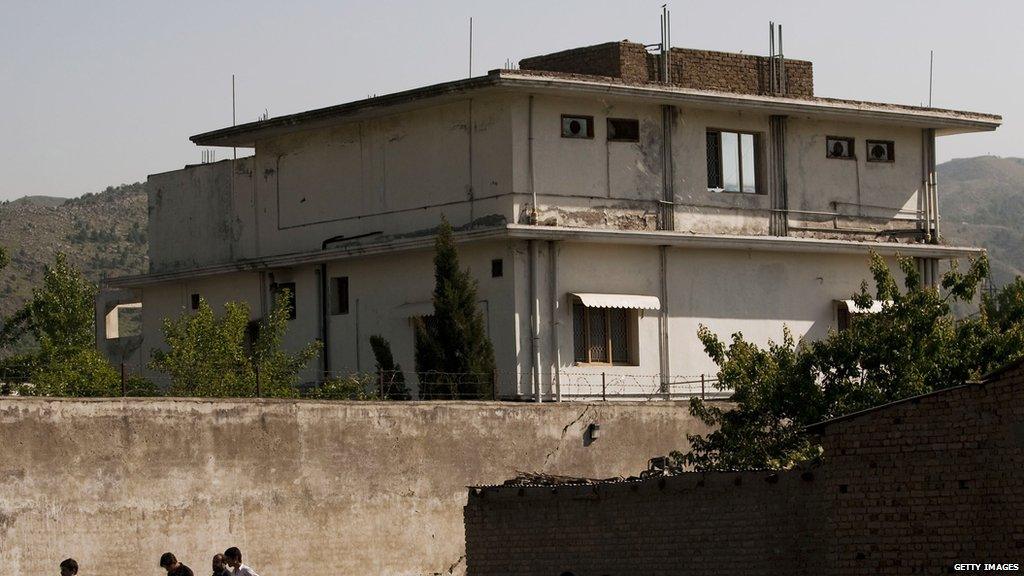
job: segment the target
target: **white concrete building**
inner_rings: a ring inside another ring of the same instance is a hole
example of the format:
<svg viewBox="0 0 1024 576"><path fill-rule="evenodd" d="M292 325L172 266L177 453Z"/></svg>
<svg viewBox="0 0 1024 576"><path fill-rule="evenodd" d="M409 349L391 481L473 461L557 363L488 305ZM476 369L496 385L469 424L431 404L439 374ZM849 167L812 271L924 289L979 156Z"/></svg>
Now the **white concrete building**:
<svg viewBox="0 0 1024 576"><path fill-rule="evenodd" d="M637 44L622 41L528 59L517 70L496 70L481 76L223 129L191 137L198 146L255 148L251 157L192 166L149 177L149 274L110 280L97 306L102 346L127 358L132 371L145 371L150 349L161 346L161 320L188 313L201 296L217 307L229 300L248 300L256 317L266 313L274 287L294 287L297 311L288 334L294 345L321 338L325 353L307 377L374 370L368 337L379 332L391 341L396 357L413 380L413 331L409 318L431 312L433 230L443 213L457 230L461 262L473 273L496 352L501 397L551 400L601 395L641 396L699 390L700 375L716 372L696 336L700 323L725 337L737 330L758 343L780 338L785 324L799 337L819 338L840 323L845 301L868 276L868 251L916 257L928 281L934 279L939 260L978 254L978 249L942 245L936 198L935 137L996 129L1002 119L995 115L814 97L810 62L675 49L667 67ZM142 336L116 339L117 306L142 304Z"/></svg>

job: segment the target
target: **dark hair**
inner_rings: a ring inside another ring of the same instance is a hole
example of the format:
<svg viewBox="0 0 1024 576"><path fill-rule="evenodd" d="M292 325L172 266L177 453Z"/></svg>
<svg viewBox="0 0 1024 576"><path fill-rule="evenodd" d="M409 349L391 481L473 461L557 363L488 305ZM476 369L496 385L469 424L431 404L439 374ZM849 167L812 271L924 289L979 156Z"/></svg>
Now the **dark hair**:
<svg viewBox="0 0 1024 576"><path fill-rule="evenodd" d="M71 558L67 558L60 563L60 568L66 568L72 572L73 574L77 574L79 567L77 561Z"/></svg>
<svg viewBox="0 0 1024 576"><path fill-rule="evenodd" d="M239 547L231 547L224 551L224 556L228 559L241 561L242 557Z"/></svg>
<svg viewBox="0 0 1024 576"><path fill-rule="evenodd" d="M177 561L176 557L171 552L165 552L160 558L159 567L169 567L174 565Z"/></svg>
<svg viewBox="0 0 1024 576"><path fill-rule="evenodd" d="M213 561L217 561L222 562L226 559L225 558L224 554L218 553L213 556Z"/></svg>

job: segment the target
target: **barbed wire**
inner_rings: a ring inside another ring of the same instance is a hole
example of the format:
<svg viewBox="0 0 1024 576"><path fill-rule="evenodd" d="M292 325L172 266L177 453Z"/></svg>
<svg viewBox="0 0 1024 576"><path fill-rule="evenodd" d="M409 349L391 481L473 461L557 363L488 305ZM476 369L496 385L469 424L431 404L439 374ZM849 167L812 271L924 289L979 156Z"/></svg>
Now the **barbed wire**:
<svg viewBox="0 0 1024 576"><path fill-rule="evenodd" d="M58 393L54 395L125 396L269 397L335 400L396 400L407 399L430 400L536 400L533 372L527 370L480 372L357 372L343 371L317 372L315 377L283 382L261 374L223 374L219 380L204 382L163 374L142 374L135 367L121 371L120 379L101 390L91 390L89 394ZM589 371L577 369L570 370L541 370L542 401L638 400L643 401L685 399L692 398L721 399L731 397L731 391L718 389L718 379L709 374L672 375L664 378L659 373L629 373L616 370ZM43 395L51 389L42 389L34 383L32 374L24 371L0 370L0 395Z"/></svg>

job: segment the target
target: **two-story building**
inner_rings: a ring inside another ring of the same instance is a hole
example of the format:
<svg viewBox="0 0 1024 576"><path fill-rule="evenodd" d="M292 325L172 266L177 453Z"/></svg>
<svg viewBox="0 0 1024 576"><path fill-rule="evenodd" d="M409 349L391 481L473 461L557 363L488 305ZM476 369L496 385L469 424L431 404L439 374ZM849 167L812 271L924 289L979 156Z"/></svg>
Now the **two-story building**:
<svg viewBox="0 0 1024 576"><path fill-rule="evenodd" d="M190 312L202 297L215 306L234 300L249 301L255 319L266 313L274 290L286 286L296 294L289 342L324 341L324 353L306 377L373 370L369 336L384 334L413 383L413 317L431 314L433 234L443 213L455 228L461 260L479 282L479 297L496 353L499 392L502 397L550 400L601 395L630 397L698 389L700 376L716 372L696 336L700 323L725 336L738 331L757 343L780 338L785 324L799 337L819 338L857 311L847 301L868 276L868 252L915 257L927 282L935 282L940 260L972 256L980 250L941 244L935 174L935 138L996 129L1002 120L996 115L816 97L810 61L672 48L667 65L638 43L615 42L526 59L514 69L208 132L190 138L197 146L255 148L255 155L153 175L149 179L149 274L111 280L97 308L102 346L128 355L130 369L144 372L150 349L162 346L161 320ZM142 336L116 339L118 310L142 304Z"/></svg>

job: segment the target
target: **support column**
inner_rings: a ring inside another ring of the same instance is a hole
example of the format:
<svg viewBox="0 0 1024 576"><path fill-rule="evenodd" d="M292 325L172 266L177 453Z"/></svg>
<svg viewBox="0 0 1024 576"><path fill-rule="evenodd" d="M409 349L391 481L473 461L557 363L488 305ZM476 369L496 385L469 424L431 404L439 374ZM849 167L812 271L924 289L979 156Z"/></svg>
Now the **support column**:
<svg viewBox="0 0 1024 576"><path fill-rule="evenodd" d="M660 268L660 293L661 307L659 319L659 338L660 380L662 393L668 397L670 393L670 376L669 319L668 266L668 246L659 246Z"/></svg>
<svg viewBox="0 0 1024 576"><path fill-rule="evenodd" d="M665 104L662 108L663 130L663 147L662 151L663 169L663 196L660 202L659 229L664 230L674 230L674 175L672 133L675 121L676 107Z"/></svg>
<svg viewBox="0 0 1024 576"><path fill-rule="evenodd" d="M769 234L775 236L788 236L788 194L787 187L785 146L787 122L787 116L774 115L770 117L768 142L769 186L770 205Z"/></svg>

